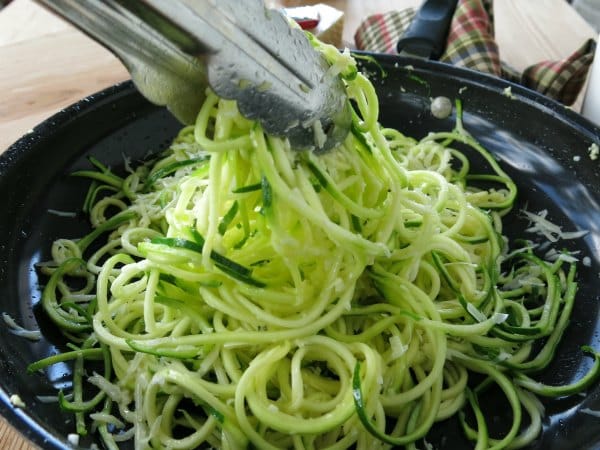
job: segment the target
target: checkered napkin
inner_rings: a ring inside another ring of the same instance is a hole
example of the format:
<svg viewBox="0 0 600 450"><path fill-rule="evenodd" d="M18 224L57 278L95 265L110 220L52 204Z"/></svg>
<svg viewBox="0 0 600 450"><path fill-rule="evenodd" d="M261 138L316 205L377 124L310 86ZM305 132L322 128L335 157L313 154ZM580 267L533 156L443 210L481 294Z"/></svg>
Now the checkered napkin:
<svg viewBox="0 0 600 450"><path fill-rule="evenodd" d="M585 82L588 70L592 63L596 42L591 38L569 57L558 61L544 61L531 65L524 72L519 73L502 62L499 56L499 50L494 38L493 19L493 0L459 0L450 28L445 51L439 61L488 73L518 83L557 100L566 105L571 105L576 99ZM383 53L396 53L396 44L410 24L416 13L416 9L408 8L403 10L370 16L361 23L355 35L357 49Z"/></svg>

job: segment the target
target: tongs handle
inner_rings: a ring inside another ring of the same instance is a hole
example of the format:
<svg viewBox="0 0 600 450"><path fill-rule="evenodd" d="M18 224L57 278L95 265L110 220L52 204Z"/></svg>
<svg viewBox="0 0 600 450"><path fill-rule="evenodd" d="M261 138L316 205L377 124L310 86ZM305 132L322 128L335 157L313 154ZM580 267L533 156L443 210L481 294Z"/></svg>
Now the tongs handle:
<svg viewBox="0 0 600 450"><path fill-rule="evenodd" d="M445 49L450 25L459 0L425 0L406 31L398 42L396 48L399 54L420 56L437 60L441 57Z"/></svg>
<svg viewBox="0 0 600 450"><path fill-rule="evenodd" d="M185 123L192 123L204 99L206 87L208 84L205 66L200 60L186 53L155 28L142 20L138 16L115 0L36 0L41 4L61 16L107 48L119 58L129 71L136 86L144 96L154 103L167 106L178 119Z"/></svg>

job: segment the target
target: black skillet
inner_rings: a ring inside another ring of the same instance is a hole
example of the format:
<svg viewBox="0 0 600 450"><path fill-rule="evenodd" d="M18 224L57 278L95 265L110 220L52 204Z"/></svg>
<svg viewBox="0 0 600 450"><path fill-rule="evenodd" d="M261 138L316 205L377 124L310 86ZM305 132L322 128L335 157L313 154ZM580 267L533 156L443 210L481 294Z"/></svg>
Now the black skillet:
<svg viewBox="0 0 600 450"><path fill-rule="evenodd" d="M40 290L35 264L48 258L50 243L58 237L80 237L89 227L84 217L60 217L47 210L79 212L86 190L85 181L68 176L71 171L90 167L87 157L91 155L116 168L123 166L124 154L136 161L165 148L180 126L165 109L149 104L130 83L124 83L87 98L45 121L0 156L0 198L3 202L0 220L0 312L6 312L27 328L42 328L44 340L34 343L14 336L4 327L0 327L0 412L19 430L35 443L45 448L68 448L67 435L75 429L70 414L62 413L56 405L41 402L37 396L56 394L56 389L69 384L69 365L54 366L47 375L25 373L28 364L55 351L62 340L39 309ZM433 62L375 55L378 64L365 63L378 91L381 107L381 122L412 136L421 137L433 130L449 130L454 126L455 115L443 120L434 118L430 112L431 97L443 96L463 101L465 128L493 153L519 186L518 207L526 205L530 211L549 210L549 217L566 230L585 229L590 233L583 238L563 243L566 247L590 258L591 266L581 266L578 277L580 288L571 323L551 367L539 377L547 383L566 383L581 376L592 362L578 350L585 343L600 349L598 316L600 305L599 281L600 266L600 162L589 158L588 149L592 143L600 144L600 129L563 106L533 92L491 77ZM600 383L582 395L546 402L543 436L530 448L542 450L600 448L600 419L580 410L600 410ZM436 448L469 448L455 419L435 425L427 440ZM490 394L489 403L496 406L491 422L495 428L510 420L501 401ZM507 220L507 233L514 237L524 234L525 222L514 213ZM10 405L9 396L16 392L27 405L20 410ZM507 87L512 88L512 96L504 92Z"/></svg>

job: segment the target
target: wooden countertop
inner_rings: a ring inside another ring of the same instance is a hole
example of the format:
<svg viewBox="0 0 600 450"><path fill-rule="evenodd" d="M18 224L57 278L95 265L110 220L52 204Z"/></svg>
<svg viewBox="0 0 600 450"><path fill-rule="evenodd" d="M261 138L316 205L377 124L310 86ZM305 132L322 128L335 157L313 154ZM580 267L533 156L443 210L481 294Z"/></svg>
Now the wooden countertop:
<svg viewBox="0 0 600 450"><path fill-rule="evenodd" d="M118 60L106 50L70 26L29 0L15 0L0 12L0 94L0 153L35 125L59 110L92 93L128 78L128 74ZM570 6L565 0L502 0L495 3L495 28L502 59L517 70L542 60L564 58L577 49L586 39L596 37L596 33ZM288 7L303 4L325 3L344 12L343 42L352 48L354 31L365 17L373 13L418 6L422 0L341 0L319 1L273 0ZM0 419L0 448L27 450L36 448L4 421Z"/></svg>

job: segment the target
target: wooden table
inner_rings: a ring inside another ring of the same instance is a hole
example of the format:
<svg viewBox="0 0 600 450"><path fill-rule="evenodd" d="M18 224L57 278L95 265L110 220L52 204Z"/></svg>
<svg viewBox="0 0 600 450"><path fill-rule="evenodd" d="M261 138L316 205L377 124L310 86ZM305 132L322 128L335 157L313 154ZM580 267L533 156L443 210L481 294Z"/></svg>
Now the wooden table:
<svg viewBox="0 0 600 450"><path fill-rule="evenodd" d="M117 59L100 46L29 0L15 0L0 12L0 153L19 137L45 118L85 96L128 78L128 74ZM515 68L520 69L544 59L558 59L566 57L596 33L564 0L498 0L495 6L495 26L502 59ZM353 34L360 22L369 14L420 5L421 0L340 0L322 1L273 0L289 6L312 3L326 3L345 12L343 40L348 47L353 47ZM30 449L35 448L3 420L0 423L0 449Z"/></svg>

